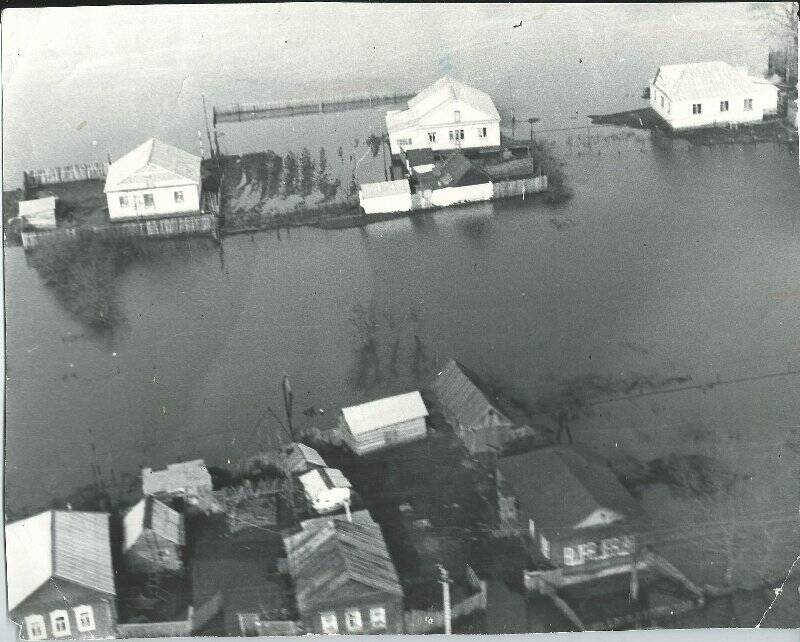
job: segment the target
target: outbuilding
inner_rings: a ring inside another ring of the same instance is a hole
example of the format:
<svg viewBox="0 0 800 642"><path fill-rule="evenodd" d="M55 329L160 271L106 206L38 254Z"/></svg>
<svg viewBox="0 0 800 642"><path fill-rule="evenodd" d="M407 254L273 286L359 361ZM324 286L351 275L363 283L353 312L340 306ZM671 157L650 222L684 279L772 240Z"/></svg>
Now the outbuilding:
<svg viewBox="0 0 800 642"><path fill-rule="evenodd" d="M372 401L352 407L343 408L339 417L339 427L347 444L356 454L361 455L392 445L424 438L427 433L426 418L429 413L419 392L414 391L403 394Z"/></svg>
<svg viewBox="0 0 800 642"><path fill-rule="evenodd" d="M366 214L371 214L401 212L411 211L412 205L411 190L407 179L401 179L383 182L362 184L359 189L359 201L361 206Z"/></svg>
<svg viewBox="0 0 800 642"><path fill-rule="evenodd" d="M185 531L183 515L152 496L143 498L127 512L123 520L124 534L123 551L128 568L133 572L143 574L162 571L171 572L180 572L183 568L182 552L185 545Z"/></svg>
<svg viewBox="0 0 800 642"><path fill-rule="evenodd" d="M650 85L650 106L674 129L692 128L726 124L752 123L762 121L765 115L776 113L778 104L778 88L766 79L750 76L745 67L736 67L721 61L666 65L660 67Z"/></svg>
<svg viewBox="0 0 800 642"><path fill-rule="evenodd" d="M351 500L351 485L349 481L340 470L331 468L315 468L303 474L298 477L307 499L315 511L320 514L329 513L342 508L349 504Z"/></svg>
<svg viewBox="0 0 800 642"><path fill-rule="evenodd" d="M51 230L57 227L56 217L57 197L52 195L30 200L22 201L18 203L19 210L18 215L26 225L38 230Z"/></svg>

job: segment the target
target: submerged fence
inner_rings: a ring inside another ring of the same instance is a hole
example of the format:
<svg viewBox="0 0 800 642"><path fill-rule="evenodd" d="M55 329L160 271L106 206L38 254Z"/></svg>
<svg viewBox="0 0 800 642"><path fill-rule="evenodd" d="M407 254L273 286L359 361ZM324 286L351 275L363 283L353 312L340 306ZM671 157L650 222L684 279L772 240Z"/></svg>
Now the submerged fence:
<svg viewBox="0 0 800 642"><path fill-rule="evenodd" d="M213 108L213 121L215 125L220 122L236 122L254 119L288 117L304 115L328 113L390 105L404 104L416 94L398 92L381 94L361 93L326 98L289 100L260 103L241 103L222 106Z"/></svg>
<svg viewBox="0 0 800 642"><path fill-rule="evenodd" d="M102 179L106 177L109 166L109 162L93 162L91 163L81 163L60 167L53 167L30 170L23 172L24 184L26 188L32 188L47 185L95 179Z"/></svg>

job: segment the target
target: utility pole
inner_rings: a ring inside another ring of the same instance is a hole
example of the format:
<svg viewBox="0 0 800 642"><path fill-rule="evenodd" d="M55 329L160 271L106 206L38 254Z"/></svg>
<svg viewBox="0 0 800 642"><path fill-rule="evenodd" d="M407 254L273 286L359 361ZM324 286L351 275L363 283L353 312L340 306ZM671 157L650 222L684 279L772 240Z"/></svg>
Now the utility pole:
<svg viewBox="0 0 800 642"><path fill-rule="evenodd" d="M282 385L285 409L287 421L288 431L292 441L295 442L295 437L292 422L292 413L293 395L288 375L284 375Z"/></svg>
<svg viewBox="0 0 800 642"><path fill-rule="evenodd" d="M450 595L450 583L449 574L442 564L436 564L440 574L439 582L442 586L444 626L444 631L445 635L450 635L452 632Z"/></svg>
<svg viewBox="0 0 800 642"><path fill-rule="evenodd" d="M202 99L204 115L204 122L209 144L210 153L212 158L214 157L214 149L211 137L211 135L208 123L208 117L205 96L204 92L201 95Z"/></svg>

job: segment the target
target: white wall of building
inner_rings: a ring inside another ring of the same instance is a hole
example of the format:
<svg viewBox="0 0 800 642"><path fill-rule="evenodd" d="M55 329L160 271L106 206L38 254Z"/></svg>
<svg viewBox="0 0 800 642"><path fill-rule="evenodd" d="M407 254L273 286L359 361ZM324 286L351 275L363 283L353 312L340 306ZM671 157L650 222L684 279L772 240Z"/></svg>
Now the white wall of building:
<svg viewBox="0 0 800 642"><path fill-rule="evenodd" d="M766 113L773 113L777 107L778 88L767 83L753 83L753 92L746 96L742 95L720 96L708 98L700 98L688 101L674 102L663 92L654 85L650 85L650 105L673 129L679 129L708 126L719 124L760 122ZM693 114L693 104L701 104L701 114ZM745 99L752 99L752 109L745 110ZM728 101L728 111L721 111L721 101Z"/></svg>
<svg viewBox="0 0 800 642"><path fill-rule="evenodd" d="M425 148L429 147L435 151L470 148L493 147L500 145L500 122L483 121L469 123L465 122L426 126L401 130L390 134L390 146L392 155L399 155L401 144L404 150ZM450 140L450 132L463 131L463 140ZM435 140L431 142L429 134L434 134ZM484 127L487 135L482 136Z"/></svg>
<svg viewBox="0 0 800 642"><path fill-rule="evenodd" d="M360 204L366 214L390 213L395 212L404 212L412 210L412 200L410 191L405 193L387 195L385 196L376 196L365 198L360 192L359 197Z"/></svg>
<svg viewBox="0 0 800 642"><path fill-rule="evenodd" d="M478 202L487 201L492 199L494 195L493 184L491 182L482 184L431 190L429 200L433 206L443 207L459 203Z"/></svg>
<svg viewBox="0 0 800 642"><path fill-rule="evenodd" d="M106 194L110 219L115 220L135 219L139 217L149 217L175 214L200 212L200 189L195 183L186 185L134 190L109 192ZM153 199L153 207L144 207L145 195L151 195ZM175 192L183 192L183 202L176 202ZM127 206L123 206L120 201L120 197L127 197Z"/></svg>

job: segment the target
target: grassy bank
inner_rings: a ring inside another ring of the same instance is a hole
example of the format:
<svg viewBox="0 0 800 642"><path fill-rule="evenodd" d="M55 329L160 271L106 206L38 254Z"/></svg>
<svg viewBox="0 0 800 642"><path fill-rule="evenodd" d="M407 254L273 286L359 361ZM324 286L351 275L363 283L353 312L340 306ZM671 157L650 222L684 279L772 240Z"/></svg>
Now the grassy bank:
<svg viewBox="0 0 800 642"><path fill-rule="evenodd" d="M132 261L143 254L142 246L133 239L113 239L101 238L89 232L82 232L72 238L41 244L30 253L30 263L37 271L45 284L52 289L65 308L85 325L94 330L110 329L124 318L116 296L116 277Z"/></svg>

